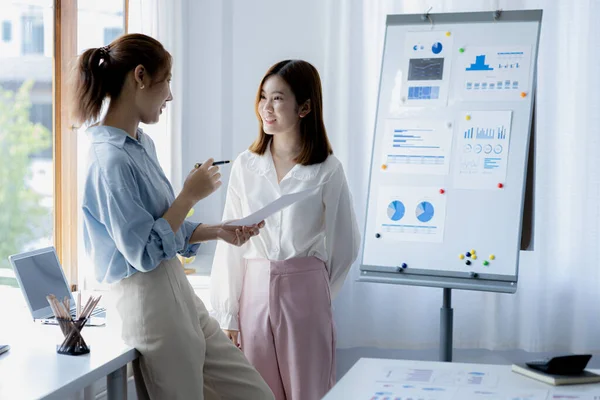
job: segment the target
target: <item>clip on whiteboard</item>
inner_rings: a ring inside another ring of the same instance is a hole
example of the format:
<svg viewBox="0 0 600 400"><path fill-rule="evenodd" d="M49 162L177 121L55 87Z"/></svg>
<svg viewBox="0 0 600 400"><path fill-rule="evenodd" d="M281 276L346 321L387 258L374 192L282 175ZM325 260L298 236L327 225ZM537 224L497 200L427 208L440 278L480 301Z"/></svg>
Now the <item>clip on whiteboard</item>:
<svg viewBox="0 0 600 400"><path fill-rule="evenodd" d="M432 28L433 26L433 21L430 16L429 14L433 7L434 6L430 6L426 13L421 16L422 21L425 22L428 20L429 20Z"/></svg>
<svg viewBox="0 0 600 400"><path fill-rule="evenodd" d="M501 18L502 10L498 9L500 10L495 10L493 13L493 20L496 21Z"/></svg>
<svg viewBox="0 0 600 400"><path fill-rule="evenodd" d="M478 274L475 272L470 272L469 276L472 278L478 278Z"/></svg>

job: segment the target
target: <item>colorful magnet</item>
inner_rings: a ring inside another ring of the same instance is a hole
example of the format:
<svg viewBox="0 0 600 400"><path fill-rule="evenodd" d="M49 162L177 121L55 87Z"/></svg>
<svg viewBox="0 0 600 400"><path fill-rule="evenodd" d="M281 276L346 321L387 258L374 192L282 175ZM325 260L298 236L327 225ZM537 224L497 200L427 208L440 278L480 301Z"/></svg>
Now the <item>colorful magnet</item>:
<svg viewBox="0 0 600 400"><path fill-rule="evenodd" d="M447 37L451 36L451 32L449 31L447 31L446 34Z"/></svg>
<svg viewBox="0 0 600 400"><path fill-rule="evenodd" d="M441 194L444 194L445 192L445 191L443 188L439 190L440 195Z"/></svg>
<svg viewBox="0 0 600 400"><path fill-rule="evenodd" d="M460 254L459 257L460 260L462 260L466 257L465 256L464 254Z"/></svg>
<svg viewBox="0 0 600 400"><path fill-rule="evenodd" d="M387 165L385 164L384 164L381 166L382 170L386 170L387 169Z"/></svg>
<svg viewBox="0 0 600 400"><path fill-rule="evenodd" d="M489 256L490 260L495 260L495 256L496 255L492 254Z"/></svg>
<svg viewBox="0 0 600 400"><path fill-rule="evenodd" d="M466 115L465 118L467 121L471 120L471 116L470 115Z"/></svg>

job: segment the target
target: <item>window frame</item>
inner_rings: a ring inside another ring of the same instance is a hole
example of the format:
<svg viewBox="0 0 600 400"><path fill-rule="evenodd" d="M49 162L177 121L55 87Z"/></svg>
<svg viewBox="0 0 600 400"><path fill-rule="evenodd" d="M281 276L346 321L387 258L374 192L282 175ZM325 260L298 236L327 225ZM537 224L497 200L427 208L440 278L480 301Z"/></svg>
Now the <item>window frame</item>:
<svg viewBox="0 0 600 400"><path fill-rule="evenodd" d="M78 265L78 222L77 151L78 129L70 113L69 90L69 75L77 59L77 46L78 0L54 0L54 42L52 90L53 94L53 140L54 184L54 242L60 262L73 291L78 290L79 286ZM123 0L124 4L123 22L124 32L128 33L129 0Z"/></svg>

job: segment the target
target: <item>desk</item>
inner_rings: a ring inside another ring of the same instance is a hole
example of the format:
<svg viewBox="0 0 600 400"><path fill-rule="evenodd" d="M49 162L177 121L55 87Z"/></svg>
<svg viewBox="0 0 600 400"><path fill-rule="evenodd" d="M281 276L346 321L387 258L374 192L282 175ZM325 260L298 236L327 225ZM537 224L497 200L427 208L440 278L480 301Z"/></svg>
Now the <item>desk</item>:
<svg viewBox="0 0 600 400"><path fill-rule="evenodd" d="M523 376L511 371L511 365L474 364L361 358L322 400L409 400L527 400L571 399L576 400L600 400L600 384L571 385L567 386L552 386Z"/></svg>
<svg viewBox="0 0 600 400"><path fill-rule="evenodd" d="M61 355L56 353L56 344L62 343L63 337L58 326L42 325L31 320L28 310L23 308L20 297L5 297L6 304L11 304L12 313L7 313L5 307L0 324L0 342L11 345L11 350L0 356L0 400L33 399L63 399L88 387L102 378L107 377L107 397L111 400L127 399L127 364L138 357L137 351L125 345L117 333L107 327L84 327L82 334L91 350L89 354L80 356Z"/></svg>

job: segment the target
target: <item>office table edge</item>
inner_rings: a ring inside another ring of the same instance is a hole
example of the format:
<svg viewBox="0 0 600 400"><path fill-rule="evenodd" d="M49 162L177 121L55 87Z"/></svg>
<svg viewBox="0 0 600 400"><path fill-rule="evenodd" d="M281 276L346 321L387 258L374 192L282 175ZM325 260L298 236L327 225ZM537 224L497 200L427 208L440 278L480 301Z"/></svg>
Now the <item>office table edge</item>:
<svg viewBox="0 0 600 400"><path fill-rule="evenodd" d="M75 379L55 390L51 392L43 394L39 399L41 400L59 398L70 395L91 385L100 379L106 377L122 368L139 357L138 351L134 348L129 348L129 349L105 364ZM108 382L107 384L107 392L108 390Z"/></svg>

